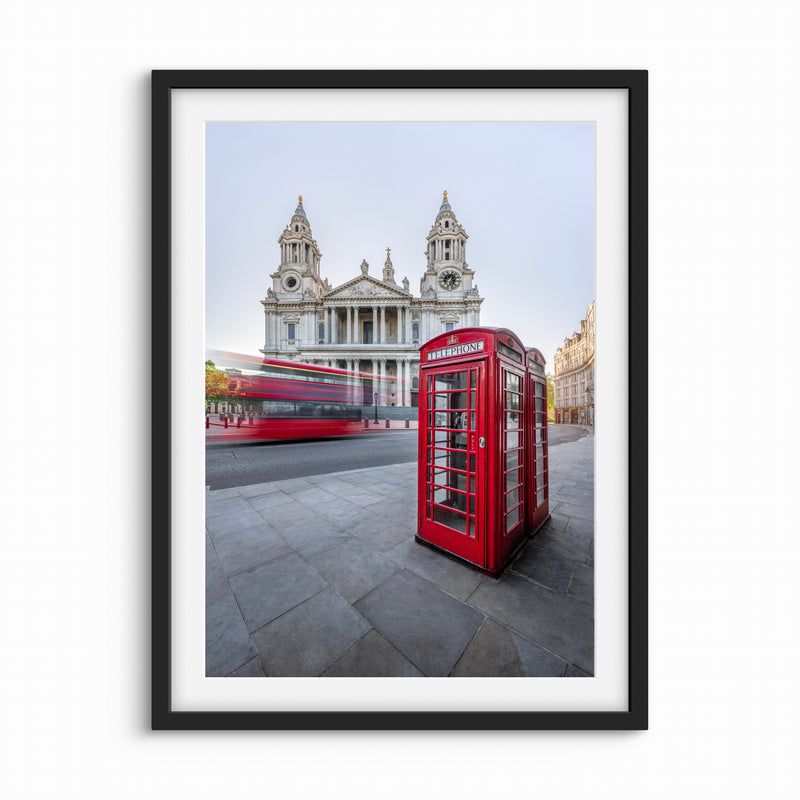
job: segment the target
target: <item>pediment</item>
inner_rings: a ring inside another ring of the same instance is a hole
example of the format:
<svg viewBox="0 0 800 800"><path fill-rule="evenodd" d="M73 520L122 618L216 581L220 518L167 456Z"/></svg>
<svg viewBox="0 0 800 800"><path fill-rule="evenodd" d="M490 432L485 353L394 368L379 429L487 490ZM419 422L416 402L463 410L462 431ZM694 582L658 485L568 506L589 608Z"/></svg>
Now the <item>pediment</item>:
<svg viewBox="0 0 800 800"><path fill-rule="evenodd" d="M363 275L355 278L330 290L323 295L324 299L340 298L345 299L364 297L377 298L408 299L410 294L399 287L389 284L367 275Z"/></svg>

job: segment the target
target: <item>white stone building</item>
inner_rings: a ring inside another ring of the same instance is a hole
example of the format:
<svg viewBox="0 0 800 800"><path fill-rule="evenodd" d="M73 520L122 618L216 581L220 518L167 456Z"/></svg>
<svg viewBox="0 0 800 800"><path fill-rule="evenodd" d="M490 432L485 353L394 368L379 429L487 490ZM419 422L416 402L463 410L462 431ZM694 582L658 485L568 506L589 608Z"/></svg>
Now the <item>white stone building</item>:
<svg viewBox="0 0 800 800"><path fill-rule="evenodd" d="M300 198L297 209L279 238L280 262L263 303L265 315L265 345L260 351L267 357L340 368L362 375L356 397L365 405L373 404L373 387L380 393L378 405L408 407L418 405L419 345L443 331L480 325L480 306L483 301L473 280L475 274L466 261L467 234L452 211L446 194L427 238L425 270L420 281L420 297L413 296L406 277L397 285L389 247L380 278L370 274L367 260L362 261L359 275L333 288L320 272L321 253Z"/></svg>
<svg viewBox="0 0 800 800"><path fill-rule="evenodd" d="M595 347L594 302L588 306L585 319L580 323L580 331L573 332L572 336L564 340L564 345L556 351L554 359L554 421L558 424L583 424L594 425L594 357Z"/></svg>

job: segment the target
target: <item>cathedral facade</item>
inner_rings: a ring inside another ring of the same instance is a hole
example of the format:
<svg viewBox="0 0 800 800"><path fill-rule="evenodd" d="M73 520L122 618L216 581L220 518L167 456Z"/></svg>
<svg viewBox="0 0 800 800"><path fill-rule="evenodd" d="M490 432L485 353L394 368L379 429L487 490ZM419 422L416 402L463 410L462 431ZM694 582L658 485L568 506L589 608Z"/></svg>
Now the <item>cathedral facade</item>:
<svg viewBox="0 0 800 800"><path fill-rule="evenodd" d="M279 238L280 266L271 274L272 284L262 302L265 315L265 343L260 352L266 357L339 368L358 375L353 399L366 405L373 404L373 389L379 393L378 405L409 407L418 405L419 346L440 332L479 325L481 299L466 257L467 234L455 216L444 192L444 199L426 240L426 266L420 281L420 296L413 296L407 276L397 285L389 247L380 277L370 274L369 262L362 260L359 274L335 288L320 273L321 254L300 197L297 209Z"/></svg>

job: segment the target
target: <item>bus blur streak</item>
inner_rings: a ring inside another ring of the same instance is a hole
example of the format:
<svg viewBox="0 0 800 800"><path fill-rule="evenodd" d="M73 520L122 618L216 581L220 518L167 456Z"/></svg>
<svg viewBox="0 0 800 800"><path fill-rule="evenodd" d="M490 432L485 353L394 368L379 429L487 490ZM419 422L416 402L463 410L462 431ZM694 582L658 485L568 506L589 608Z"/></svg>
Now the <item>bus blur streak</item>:
<svg viewBox="0 0 800 800"><path fill-rule="evenodd" d="M218 367L226 372L231 380L227 397L217 400L242 407L235 422L237 441L299 440L357 435L363 431L361 408L364 404L372 405L374 378L372 374L351 373L344 370L294 362L255 358L236 354L215 352L214 357L219 360Z"/></svg>

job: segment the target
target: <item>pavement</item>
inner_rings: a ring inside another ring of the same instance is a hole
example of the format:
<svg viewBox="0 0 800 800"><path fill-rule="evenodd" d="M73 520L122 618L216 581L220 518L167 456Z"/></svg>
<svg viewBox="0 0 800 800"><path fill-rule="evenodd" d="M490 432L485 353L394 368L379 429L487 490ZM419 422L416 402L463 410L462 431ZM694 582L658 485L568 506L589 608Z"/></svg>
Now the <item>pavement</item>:
<svg viewBox="0 0 800 800"><path fill-rule="evenodd" d="M206 444L220 445L248 441L248 426L246 422L242 423L241 427L237 426L236 422L232 423L226 428L222 422L214 415L205 433ZM358 433L372 433L389 430L395 430L418 429L418 422L416 418L408 419L408 427L405 420L394 420L380 419L378 423L371 419L360 422L361 428Z"/></svg>
<svg viewBox="0 0 800 800"><path fill-rule="evenodd" d="M415 541L416 526L417 462L321 475L207 492L206 521L206 676L369 677L459 676L483 677L592 676L594 667L594 434L590 431L577 440L550 447L550 518L497 579Z"/></svg>

